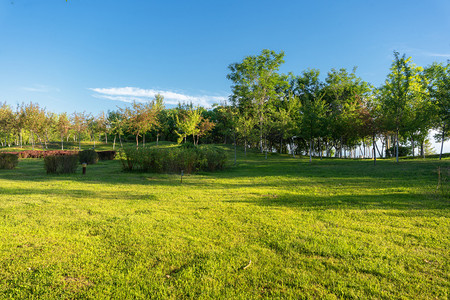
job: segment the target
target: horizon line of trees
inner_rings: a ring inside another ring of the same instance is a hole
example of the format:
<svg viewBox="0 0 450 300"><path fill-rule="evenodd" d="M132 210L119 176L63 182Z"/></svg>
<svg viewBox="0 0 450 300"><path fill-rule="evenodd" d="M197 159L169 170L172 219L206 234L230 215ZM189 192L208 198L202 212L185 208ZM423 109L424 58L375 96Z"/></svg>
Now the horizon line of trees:
<svg viewBox="0 0 450 300"><path fill-rule="evenodd" d="M6 103L0 103L0 145L5 146L31 144L33 149L38 143L42 149L47 149L49 142L59 141L64 150L64 142L73 141L81 148L81 140L98 141L112 139L113 147L126 141L145 147L146 140L184 142L201 143L231 143L243 145L245 150L253 146L266 154L275 150L280 153L309 154L311 160L313 156L326 157L356 157L357 150L364 157L377 157L398 156L410 153L415 156L415 149L419 149L420 155L424 156L427 148L427 138L432 128L440 133L434 138L441 143L441 155L444 141L450 139L447 134L450 118L450 64L435 63L425 68L416 66L411 59L394 51L394 59L384 84L376 88L356 75L356 67L350 72L345 69L330 70L324 80L320 80L320 71L316 69L305 70L299 75L279 73L279 69L284 60L284 54L264 49L260 55L248 56L238 63L230 64L228 77L232 82L232 93L229 103L216 104L209 110L189 104L180 104L174 108L165 108L163 96L157 94L153 100L143 103L133 102L130 106L94 116L90 113L80 112L55 114L47 111L36 103L20 104L14 110Z"/></svg>

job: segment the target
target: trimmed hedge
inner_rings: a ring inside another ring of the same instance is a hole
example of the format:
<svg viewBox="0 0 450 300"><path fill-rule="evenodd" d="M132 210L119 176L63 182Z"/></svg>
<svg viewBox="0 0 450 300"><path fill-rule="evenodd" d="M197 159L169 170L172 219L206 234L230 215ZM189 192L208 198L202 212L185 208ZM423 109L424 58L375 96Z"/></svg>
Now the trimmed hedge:
<svg viewBox="0 0 450 300"><path fill-rule="evenodd" d="M227 156L225 151L213 146L205 145L193 148L187 147L165 148L137 148L133 147L124 149L121 158L123 169L128 171L139 170L159 173L168 172L179 172L182 170L186 173L191 173L199 171L213 171L223 169L227 161Z"/></svg>
<svg viewBox="0 0 450 300"><path fill-rule="evenodd" d="M410 147L400 146L398 148L399 155L397 156L401 157L409 155L413 152L412 151ZM395 157L396 146L395 148L395 146L385 150L386 156L387 158L391 157Z"/></svg>
<svg viewBox="0 0 450 300"><path fill-rule="evenodd" d="M78 153L80 163L95 164L98 162L99 158L99 156L96 151L92 150L84 150Z"/></svg>
<svg viewBox="0 0 450 300"><path fill-rule="evenodd" d="M2 153L13 154L19 157L17 158L43 158L50 155L50 156L61 155L71 155L78 154L78 151L58 150L50 150L46 151L38 150L23 150L25 151L11 152L4 152Z"/></svg>
<svg viewBox="0 0 450 300"><path fill-rule="evenodd" d="M97 151L98 156L99 160L114 160L114 159L116 155L116 151Z"/></svg>
<svg viewBox="0 0 450 300"><path fill-rule="evenodd" d="M75 173L77 169L78 165L78 155L55 155L51 156L46 156L44 159L44 166L48 174L56 174Z"/></svg>
<svg viewBox="0 0 450 300"><path fill-rule="evenodd" d="M18 164L18 156L14 154L8 153L1 153L0 156L0 169L14 169Z"/></svg>

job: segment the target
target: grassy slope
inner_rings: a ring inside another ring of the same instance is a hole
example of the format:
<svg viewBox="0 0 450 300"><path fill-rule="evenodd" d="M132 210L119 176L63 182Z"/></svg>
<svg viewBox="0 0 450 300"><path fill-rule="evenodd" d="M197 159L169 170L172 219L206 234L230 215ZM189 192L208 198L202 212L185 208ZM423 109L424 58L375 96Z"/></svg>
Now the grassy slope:
<svg viewBox="0 0 450 300"><path fill-rule="evenodd" d="M375 168L370 161L332 160L316 161L311 164L304 160L281 156L270 156L267 161L253 153L246 158L239 156L239 166L222 172L185 176L181 186L178 175L121 172L119 161L102 162L88 167L88 175L49 176L45 174L42 160L22 159L16 171L0 170L0 297L73 298L100 297L219 298L301 297L334 298L447 298L450 287L450 198L436 190L438 165L450 168L450 160L406 161L396 164L392 161L379 161Z"/></svg>

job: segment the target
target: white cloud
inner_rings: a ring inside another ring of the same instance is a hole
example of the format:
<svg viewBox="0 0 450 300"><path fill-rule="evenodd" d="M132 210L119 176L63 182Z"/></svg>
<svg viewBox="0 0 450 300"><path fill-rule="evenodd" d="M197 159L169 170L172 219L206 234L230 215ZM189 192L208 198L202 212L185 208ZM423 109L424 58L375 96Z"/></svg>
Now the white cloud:
<svg viewBox="0 0 450 300"><path fill-rule="evenodd" d="M425 52L424 55L433 57L437 57L450 58L450 54L441 53L437 53Z"/></svg>
<svg viewBox="0 0 450 300"><path fill-rule="evenodd" d="M48 93L51 92L57 92L61 91L57 88L45 85L35 84L29 87L21 87L22 90L30 92Z"/></svg>
<svg viewBox="0 0 450 300"><path fill-rule="evenodd" d="M189 103L191 102L195 105L199 105L205 107L211 107L212 104L225 101L228 97L200 95L202 96L194 96L168 91L149 89L144 89L133 87L113 87L111 88L91 88L89 89L95 92L94 97L99 98L130 103L134 101L139 102L145 102L154 98L156 94L161 94L164 98L166 104L175 105L179 103Z"/></svg>

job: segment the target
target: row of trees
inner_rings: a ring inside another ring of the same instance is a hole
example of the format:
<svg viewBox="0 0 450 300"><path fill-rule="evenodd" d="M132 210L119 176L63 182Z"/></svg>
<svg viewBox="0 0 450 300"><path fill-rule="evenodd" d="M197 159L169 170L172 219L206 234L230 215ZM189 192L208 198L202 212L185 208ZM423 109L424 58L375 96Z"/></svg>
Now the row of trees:
<svg viewBox="0 0 450 300"><path fill-rule="evenodd" d="M377 148L377 141L381 141L383 146L398 158L400 143L411 148L414 156L414 150L419 144L423 155L427 136L432 128L442 133L439 138L443 144L450 117L450 62L445 65L435 63L425 69L412 63L411 59L394 52L394 60L384 84L380 87L376 88L355 75L355 68L351 73L344 69L337 70L332 69L322 82L319 70L311 69L305 71L300 75L278 73L280 65L284 62L284 53L264 50L260 55L245 57L242 62L230 65L228 78L233 82L231 100L238 113L236 128L245 141L252 135L258 135L260 151L272 149L274 140L279 139L278 148L283 152L283 141L295 139L290 148L307 149L311 158L313 153L330 156L333 150L339 158L354 154L357 147L372 145L372 156L376 159L376 152L381 157L384 151Z"/></svg>
<svg viewBox="0 0 450 300"><path fill-rule="evenodd" d="M214 128L215 124L207 116L209 111L200 107L194 108L192 104L182 105L172 109L164 109L164 98L160 95L156 95L155 99L146 103L132 102L131 106L106 113L102 112L96 116L85 112L75 112L71 114L65 113L57 114L47 111L35 103L23 103L14 110L6 103L0 104L0 142L2 146L17 146L21 147L25 144L31 144L33 150L38 142L43 149L48 149L48 145L51 141L60 140L61 149L64 149L64 143L69 141L78 142L78 146L81 150L81 140L91 140L95 145L96 141L103 141L108 143L108 136L113 137L113 148L118 140L122 147L123 136L129 143L133 138L137 146L141 145L145 147L146 138L155 139L157 144L161 136L166 140L184 142L188 137L192 137L193 144L198 144L200 137L204 136Z"/></svg>
<svg viewBox="0 0 450 300"><path fill-rule="evenodd" d="M228 78L233 82L229 105L223 102L209 110L189 104L181 104L174 108L164 108L164 98L159 94L151 101L144 103L133 102L130 106L94 116L85 112L53 114L35 103L23 104L14 109L5 103L0 105L0 141L3 146L31 144L33 149L38 142L44 150L50 141L60 140L62 150L65 142L72 140L79 143L86 139L93 141L102 140L108 143L108 136L112 138L113 148L118 140L121 146L124 139L145 147L146 138L157 142L163 140L183 142L189 141L197 145L200 141L210 143L241 143L246 151L250 147L254 147L265 153L276 150L281 153L300 153L321 156L355 157L357 152L365 157L392 155L399 156L404 149L411 149L414 156L417 147L424 156L427 138L432 128L441 132L437 138L443 143L448 138L445 133L449 125L450 109L450 64L434 64L424 69L413 64L410 58L394 53L394 60L385 82L381 87L376 88L355 75L355 69L350 72L345 69L330 70L322 81L319 70L313 69L305 70L299 75L279 73L279 69L284 60L284 54L264 49L260 55L245 57L241 62L230 65Z"/></svg>

